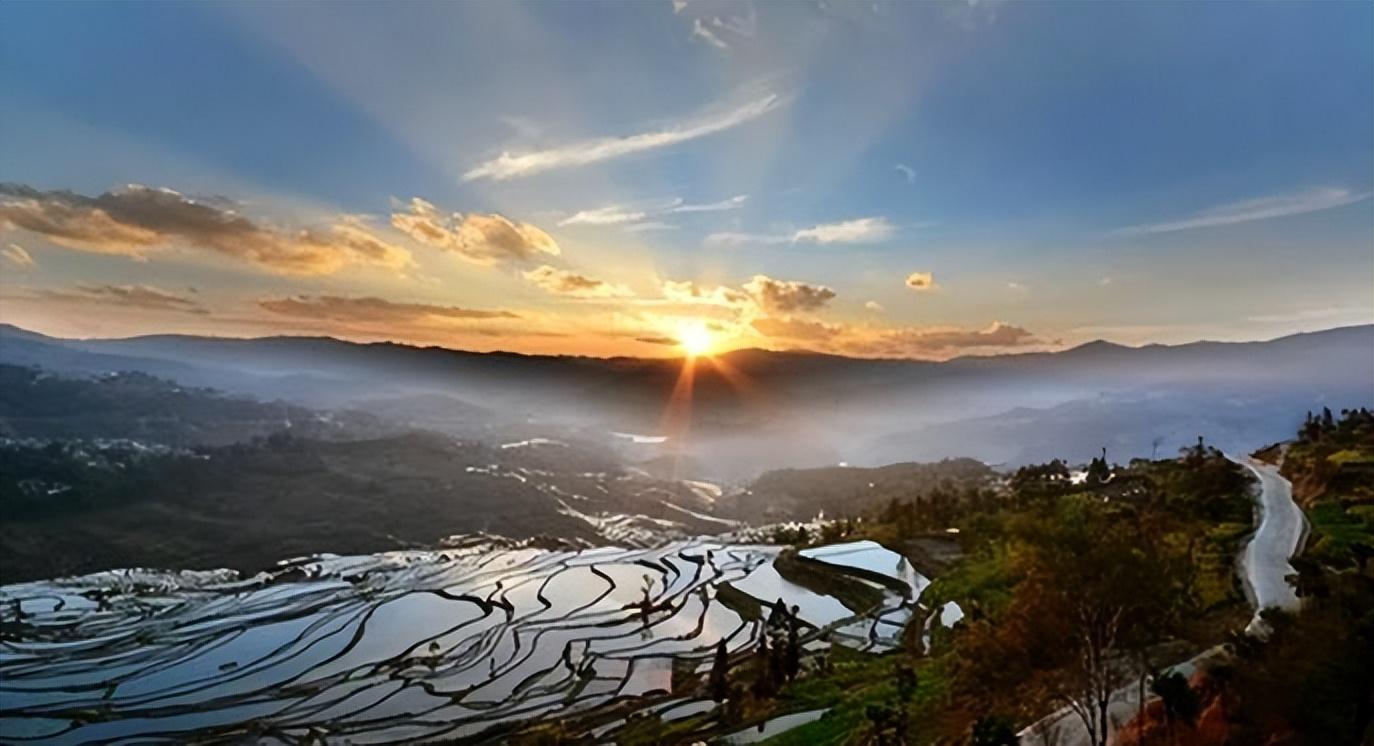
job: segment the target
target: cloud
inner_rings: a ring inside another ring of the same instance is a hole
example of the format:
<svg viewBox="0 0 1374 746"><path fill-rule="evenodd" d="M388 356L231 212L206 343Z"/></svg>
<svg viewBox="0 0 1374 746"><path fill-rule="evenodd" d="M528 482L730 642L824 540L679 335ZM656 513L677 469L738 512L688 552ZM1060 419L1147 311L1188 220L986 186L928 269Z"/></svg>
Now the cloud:
<svg viewBox="0 0 1374 746"><path fill-rule="evenodd" d="M435 319L464 320L504 319L520 318L516 314L503 310L482 310L422 303L395 302L376 297L346 297L323 295L298 295L293 297L261 300L257 303L261 308L276 314L306 319L348 322L395 323L400 324Z"/></svg>
<svg viewBox="0 0 1374 746"><path fill-rule="evenodd" d="M879 303L870 299L869 301L865 302L864 307L871 312L880 313L884 312L884 307Z"/></svg>
<svg viewBox="0 0 1374 746"><path fill-rule="evenodd" d="M905 179L908 184L914 184L916 179L916 173L910 166L900 163L895 163L893 169L897 172Z"/></svg>
<svg viewBox="0 0 1374 746"><path fill-rule="evenodd" d="M724 306L741 306L750 304L754 301L747 293L724 286L707 287L691 281L679 281L665 280L660 284L664 299L674 303L715 305Z"/></svg>
<svg viewBox="0 0 1374 746"><path fill-rule="evenodd" d="M31 269L36 266L36 262L28 251L21 246L15 243L10 243L2 250L0 250L0 256L8 263L13 266L23 269Z"/></svg>
<svg viewBox="0 0 1374 746"><path fill-rule="evenodd" d="M936 288L936 284L933 278L933 273L927 272L912 272L905 280L905 285L909 288L921 291L928 291Z"/></svg>
<svg viewBox="0 0 1374 746"><path fill-rule="evenodd" d="M210 312L194 300L179 294L148 285L83 284L68 290L45 290L38 293L41 297L53 300L82 303L93 303L145 310L182 312L203 315Z"/></svg>
<svg viewBox="0 0 1374 746"><path fill-rule="evenodd" d="M684 213L711 212L731 210L740 208L748 199L748 195L737 195L731 198L712 203L694 204L678 203L666 212L672 213Z"/></svg>
<svg viewBox="0 0 1374 746"><path fill-rule="evenodd" d="M1332 319L1350 319L1349 323L1361 324L1367 324L1369 317L1369 309L1352 306L1347 307L1335 306L1324 307L1295 310L1290 312L1258 315L1250 316L1245 319L1249 322L1262 323L1283 323L1313 321L1328 321Z"/></svg>
<svg viewBox="0 0 1374 746"><path fill-rule="evenodd" d="M634 338L637 342L655 345L670 346L677 346L681 343L676 338L665 336L639 336Z"/></svg>
<svg viewBox="0 0 1374 746"><path fill-rule="evenodd" d="M716 212L737 209L748 199L747 195L739 195L734 197L716 202L698 204L686 203L683 199L662 200L634 205L612 205L579 211L559 222L559 226L578 225L604 226L608 225L655 226L647 229L674 227L652 219L672 214L685 213Z"/></svg>
<svg viewBox="0 0 1374 746"><path fill-rule="evenodd" d="M842 334L845 328L840 325L830 324L814 320L789 317L763 317L752 320L751 326L757 331L767 337L812 342L831 340Z"/></svg>
<svg viewBox="0 0 1374 746"><path fill-rule="evenodd" d="M993 321L988 327L978 330L950 329L899 329L887 332L880 337L879 344L902 355L916 352L940 352L973 348L994 347L1014 347L1034 339L1034 335L1024 328Z"/></svg>
<svg viewBox="0 0 1374 746"><path fill-rule="evenodd" d="M498 214L469 213L465 215L459 213L443 214L431 203L415 196L405 210L391 213L391 225L422 244L457 253L472 262L483 265L527 261L546 256L558 256L561 248L551 236L534 225L516 222Z"/></svg>
<svg viewBox="0 0 1374 746"><path fill-rule="evenodd" d="M780 96L771 93L726 110L716 107L686 120L657 130L627 136L591 139L562 146L516 154L506 152L467 171L462 177L466 181L485 179L503 180L527 176L545 171L587 165L624 156L672 146L721 132L751 121L780 107L784 101Z"/></svg>
<svg viewBox="0 0 1374 746"><path fill-rule="evenodd" d="M412 265L411 253L376 236L361 218L345 215L336 217L331 225L321 229L285 230L258 223L235 211L233 203L223 199L197 200L170 190L131 185L92 198L68 191L42 191L18 184L0 184L0 226L26 230L67 248L146 259L150 252L177 243L243 260L274 273L300 275L328 274L350 265L373 265L399 270Z"/></svg>
<svg viewBox="0 0 1374 746"><path fill-rule="evenodd" d="M881 241L891 237L896 230L884 217L867 217L838 222L818 224L809 228L794 231L790 234L771 234L740 232L718 232L707 235L703 241L707 246L728 247L747 245L772 245L790 243L809 242L821 244L844 243L865 243Z"/></svg>
<svg viewBox="0 0 1374 746"><path fill-rule="evenodd" d="M719 232L709 234L703 239L703 243L708 246L723 247L731 247L755 244L782 244L790 242L790 237L777 235L737 232Z"/></svg>
<svg viewBox="0 0 1374 746"><path fill-rule="evenodd" d="M797 281L776 280L763 275L756 275L742 286L761 309L770 313L778 312L813 311L823 308L837 294L827 286L813 285Z"/></svg>
<svg viewBox="0 0 1374 746"><path fill-rule="evenodd" d="M791 316L766 316L751 320L750 326L759 333L770 338L803 343L813 348L837 353L866 356L940 358L971 350L1016 347L1042 342L1026 329L998 322L981 329L967 329L948 327L892 327L869 324L854 325L826 323L818 320Z"/></svg>
<svg viewBox="0 0 1374 746"><path fill-rule="evenodd" d="M581 298L612 298L629 297L634 294L627 287L580 275L569 271L557 269L547 264L523 273L525 279L550 293Z"/></svg>
<svg viewBox="0 0 1374 746"><path fill-rule="evenodd" d="M1099 280L1098 284L1102 286L1109 286L1115 283L1114 282L1113 278L1109 276L1104 276Z"/></svg>
<svg viewBox="0 0 1374 746"><path fill-rule="evenodd" d="M642 221L648 216L648 212L641 210L630 210L618 205L614 205L605 207L580 211L559 222L559 226L576 225L615 225Z"/></svg>
<svg viewBox="0 0 1374 746"><path fill-rule="evenodd" d="M891 237L895 231L893 227L884 217L869 217L833 223L821 224L794 233L791 238L792 242L810 241L822 244L839 243L862 243L880 241Z"/></svg>
<svg viewBox="0 0 1374 746"><path fill-rule="evenodd" d="M635 233L642 232L670 230L677 230L678 226L664 222L650 221L626 226L624 230Z"/></svg>
<svg viewBox="0 0 1374 746"><path fill-rule="evenodd" d="M1025 285L1016 281L1009 281L1006 286L1010 290L1017 292L1026 292L1030 289Z"/></svg>
<svg viewBox="0 0 1374 746"><path fill-rule="evenodd" d="M708 3L689 4L683 0L673 0L674 14L683 14L693 20L689 39L699 41L724 51L730 51L733 45L756 37L758 25L757 12L752 2Z"/></svg>
<svg viewBox="0 0 1374 746"><path fill-rule="evenodd" d="M693 27L690 36L695 39L699 39L708 44L722 50L729 50L730 46L714 33L699 18L693 20Z"/></svg>
<svg viewBox="0 0 1374 746"><path fill-rule="evenodd" d="M1223 226L1302 214L1337 208L1368 199L1372 193L1353 193L1346 189L1330 188L1313 188L1305 191L1241 201L1210 208L1187 218L1163 222L1130 226L1111 231L1108 235L1128 237Z"/></svg>

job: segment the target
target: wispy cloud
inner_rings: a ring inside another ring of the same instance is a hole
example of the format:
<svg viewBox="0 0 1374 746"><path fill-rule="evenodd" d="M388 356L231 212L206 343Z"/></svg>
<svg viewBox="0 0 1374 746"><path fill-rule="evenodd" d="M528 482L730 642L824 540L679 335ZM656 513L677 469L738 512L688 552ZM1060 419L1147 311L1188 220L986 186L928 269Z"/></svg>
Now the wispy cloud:
<svg viewBox="0 0 1374 746"><path fill-rule="evenodd" d="M776 234L737 232L719 232L710 234L703 240L706 245L725 247L752 244L814 243L821 244L848 243L867 243L885 240L895 234L895 228L885 217L866 217L831 223L823 223L787 234Z"/></svg>
<svg viewBox="0 0 1374 746"><path fill-rule="evenodd" d="M36 262L28 251L23 247L15 243L10 243L2 250L0 250L0 255L6 262L15 267L22 269L31 269L36 266Z"/></svg>
<svg viewBox="0 0 1374 746"><path fill-rule="evenodd" d="M181 294L148 285L83 284L69 290L45 290L38 293L41 297L52 300L81 303L91 303L154 311L169 311L204 315L210 312L200 304Z"/></svg>
<svg viewBox="0 0 1374 746"><path fill-rule="evenodd" d="M674 14L682 14L692 19L692 25L689 38L709 45L723 51L730 51L735 44L752 38L757 34L758 18L753 2L709 3L690 4L682 0L673 0Z"/></svg>
<svg viewBox="0 0 1374 746"><path fill-rule="evenodd" d="M730 247L755 244L783 244L791 241L790 236L784 235L738 232L727 231L712 233L703 238L703 243L708 246L723 247Z"/></svg>
<svg viewBox="0 0 1374 746"><path fill-rule="evenodd" d="M465 182L484 179L503 180L522 177L546 171L586 165L634 154L672 146L727 130L748 122L781 107L783 100L779 95L771 93L732 108L716 107L686 120L657 130L620 137L597 138L546 149L519 153L504 152L495 158L475 166L463 175Z"/></svg>
<svg viewBox="0 0 1374 746"><path fill-rule="evenodd" d="M748 195L737 195L730 198L716 202L699 204L683 203L680 199L677 204L667 211L673 213L692 213L726 211L740 208L748 199Z"/></svg>
<svg viewBox="0 0 1374 746"><path fill-rule="evenodd" d="M916 173L912 167L902 163L898 163L893 166L895 171L901 175L909 185L915 183L916 177Z"/></svg>
<svg viewBox="0 0 1374 746"><path fill-rule="evenodd" d="M622 205L612 205L605 207L583 210L577 212L559 222L559 226L578 225L615 225L639 222L645 219L649 213L644 210L630 209Z"/></svg>
<svg viewBox="0 0 1374 746"><path fill-rule="evenodd" d="M623 229L629 232L648 232L653 231L676 230L679 226L659 221L651 221L628 225Z"/></svg>
<svg viewBox="0 0 1374 746"><path fill-rule="evenodd" d="M868 217L834 223L820 224L807 229L800 230L792 235L791 240L795 242L808 241L822 244L839 243L862 243L880 241L891 237L895 231L893 226L884 217Z"/></svg>
<svg viewBox="0 0 1374 746"><path fill-rule="evenodd" d="M673 214L714 212L738 209L748 200L747 195L739 195L715 202L695 204L686 202L682 199L660 200L636 204L618 204L579 211L559 222L559 226L580 225L592 225L596 226L656 223L658 227L667 227L660 221L650 220Z"/></svg>
<svg viewBox="0 0 1374 746"><path fill-rule="evenodd" d="M1182 219L1123 227L1110 232L1111 236L1136 236L1215 227L1303 214L1338 208L1364 200L1371 196L1371 192L1357 193L1337 188L1315 188L1304 191L1253 199L1220 205Z"/></svg>
<svg viewBox="0 0 1374 746"><path fill-rule="evenodd" d="M1369 308L1330 306L1329 307L1313 308L1295 310L1290 312L1249 316L1246 321L1257 323L1285 323L1311 321L1327 321L1335 319L1349 319L1351 323L1369 323L1374 316Z"/></svg>
<svg viewBox="0 0 1374 746"><path fill-rule="evenodd" d="M375 322L402 323L430 319L471 320L519 318L516 314L502 310L483 310L433 304L392 301L376 297L355 297L298 295L293 297L259 300L258 306L275 314L299 318L348 322Z"/></svg>
<svg viewBox="0 0 1374 746"><path fill-rule="evenodd" d="M993 348L1007 349L1042 343L1033 333L1022 327L995 321L985 328L935 327L910 326L892 327L882 325L830 323L815 319L790 316L769 316L754 319L749 323L753 330L766 337L803 343L809 347L865 356L944 357L970 350Z"/></svg>
<svg viewBox="0 0 1374 746"><path fill-rule="evenodd" d="M693 20L693 25L691 35L692 38L700 40L712 46L722 50L729 50L729 45L719 37L699 18Z"/></svg>

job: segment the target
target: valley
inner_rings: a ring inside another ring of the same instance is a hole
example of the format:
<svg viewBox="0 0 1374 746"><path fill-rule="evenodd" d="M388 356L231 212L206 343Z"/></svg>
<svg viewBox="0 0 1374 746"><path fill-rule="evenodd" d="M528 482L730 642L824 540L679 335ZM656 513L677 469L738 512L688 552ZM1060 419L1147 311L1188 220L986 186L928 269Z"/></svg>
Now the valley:
<svg viewBox="0 0 1374 746"><path fill-rule="evenodd" d="M1087 463L1056 459L1013 467L972 459L766 469L736 480L713 479L708 456L650 428L618 429L553 414L512 416L444 394L381 392L324 405L193 386L142 371L76 371L5 364L0 392L0 631L0 730L15 743L238 741L281 743L744 743L942 743L979 733L1100 743L1150 729L1159 698L1138 693L1182 670L1208 698L1212 679L1285 645L1286 635L1328 612L1302 583L1361 595L1366 493L1358 476L1374 443L1365 409L1307 420L1296 441L1259 452L1279 465L1229 457L1203 437L1167 456L1114 463L1105 447ZM1293 498L1315 513L1313 561L1293 557L1304 518ZM1105 648L1081 612L1126 619ZM1236 704L1229 700L1210 722L1234 723Z"/></svg>

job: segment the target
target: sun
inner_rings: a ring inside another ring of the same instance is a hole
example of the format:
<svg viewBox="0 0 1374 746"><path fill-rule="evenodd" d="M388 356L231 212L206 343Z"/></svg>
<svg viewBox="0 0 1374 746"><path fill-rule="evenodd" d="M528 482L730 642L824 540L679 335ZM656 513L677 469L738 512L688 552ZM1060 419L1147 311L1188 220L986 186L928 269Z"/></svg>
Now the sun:
<svg viewBox="0 0 1374 746"><path fill-rule="evenodd" d="M677 336L680 347L691 357L709 355L714 347L714 339L712 333L703 322L698 321L682 323L677 329Z"/></svg>

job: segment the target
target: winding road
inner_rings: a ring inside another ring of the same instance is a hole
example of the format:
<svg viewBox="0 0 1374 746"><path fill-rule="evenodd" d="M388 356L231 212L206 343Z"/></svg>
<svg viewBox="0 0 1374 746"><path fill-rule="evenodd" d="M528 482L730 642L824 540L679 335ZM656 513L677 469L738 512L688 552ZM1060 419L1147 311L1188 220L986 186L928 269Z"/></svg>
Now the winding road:
<svg viewBox="0 0 1374 746"><path fill-rule="evenodd" d="M1230 460L1250 470L1259 480L1261 489L1257 504L1258 527L1238 559L1238 568L1244 582L1247 598L1256 611L1244 632L1249 635L1263 637L1267 631L1260 614L1263 609L1275 607L1292 611L1299 607L1299 600L1286 578L1294 572L1289 560L1297 551L1306 531L1306 518L1292 498L1291 482L1279 475L1279 468L1248 457L1227 456ZM1089 746L1092 740L1083 723L1071 709L1064 708L1032 724L1018 734L1023 746ZM1114 691L1109 707L1110 732L1115 733L1117 725L1126 723L1138 712L1139 688L1133 683ZM1201 662L1222 652L1220 645L1168 669L1190 677Z"/></svg>
<svg viewBox="0 0 1374 746"><path fill-rule="evenodd" d="M1306 531L1305 517L1292 498L1291 483L1279 475L1279 468L1248 457L1243 459L1230 457L1232 461L1249 469L1260 481L1262 489L1259 504L1260 516L1259 527L1244 551L1241 561L1247 594L1256 611L1246 630L1247 634L1263 635L1264 627L1260 614L1263 609L1276 607L1285 610L1295 610L1300 606L1295 591L1285 578L1294 572L1289 560L1295 554Z"/></svg>

